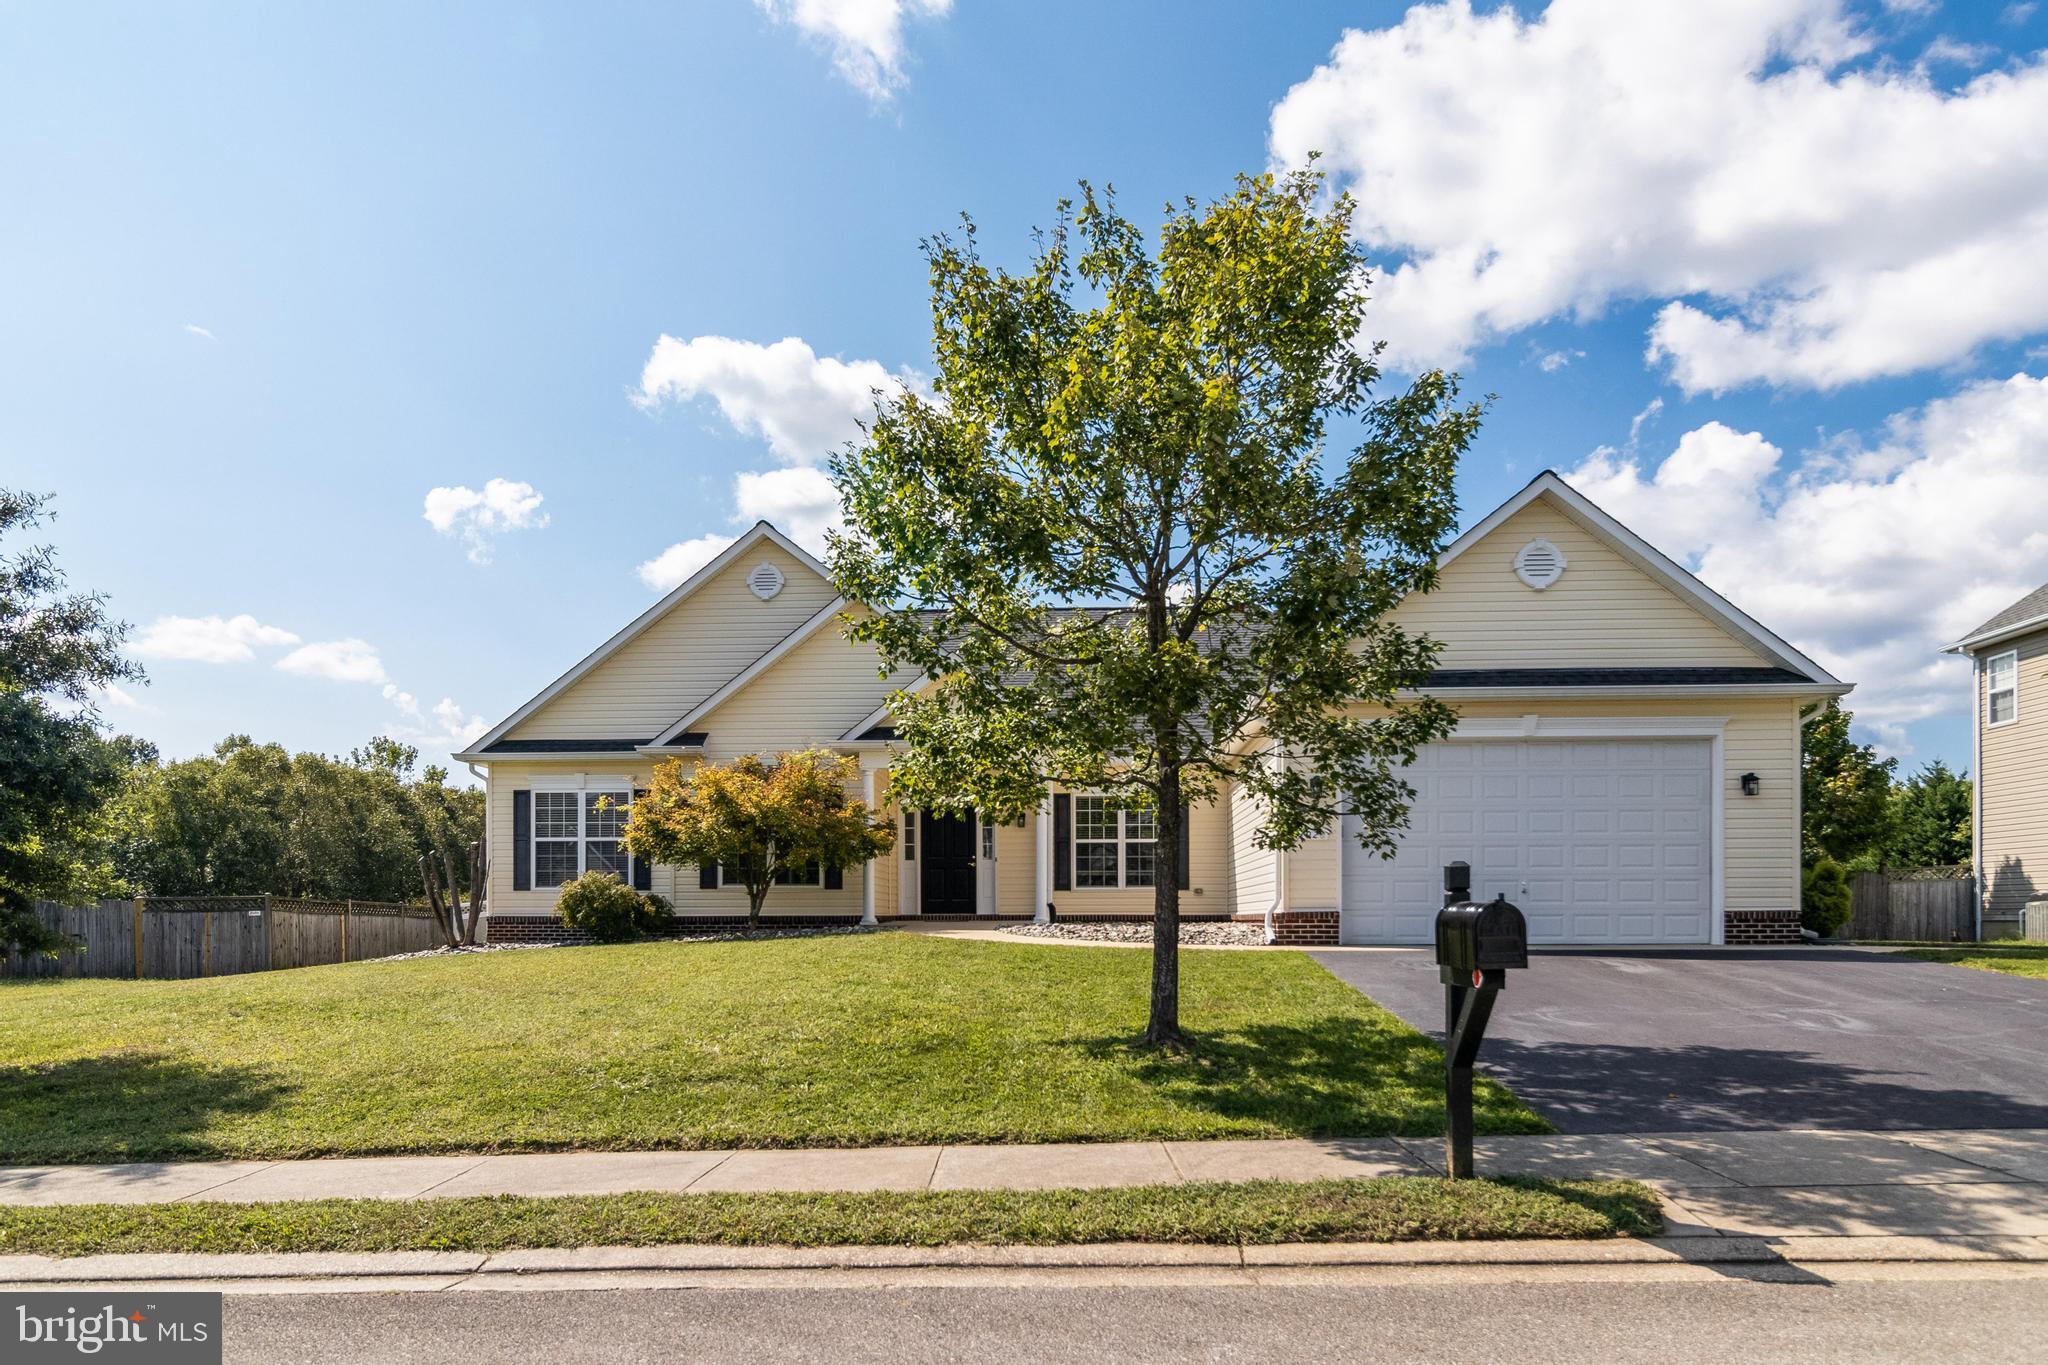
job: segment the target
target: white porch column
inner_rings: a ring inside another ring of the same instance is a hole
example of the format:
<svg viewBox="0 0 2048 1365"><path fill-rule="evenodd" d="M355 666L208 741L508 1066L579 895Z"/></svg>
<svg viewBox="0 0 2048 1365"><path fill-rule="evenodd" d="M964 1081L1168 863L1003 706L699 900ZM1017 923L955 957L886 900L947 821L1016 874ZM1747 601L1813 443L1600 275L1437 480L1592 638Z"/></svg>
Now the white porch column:
<svg viewBox="0 0 2048 1365"><path fill-rule="evenodd" d="M863 863L863 912L860 924L866 927L877 926L876 907L876 880L875 859L869 859ZM863 761L861 765L864 802L870 812L874 811L876 799L876 768Z"/></svg>
<svg viewBox="0 0 2048 1365"><path fill-rule="evenodd" d="M1049 794L1041 803L1037 816L1036 829L1035 901L1033 919L1035 923L1049 923L1049 917L1047 908L1052 882L1052 802Z"/></svg>

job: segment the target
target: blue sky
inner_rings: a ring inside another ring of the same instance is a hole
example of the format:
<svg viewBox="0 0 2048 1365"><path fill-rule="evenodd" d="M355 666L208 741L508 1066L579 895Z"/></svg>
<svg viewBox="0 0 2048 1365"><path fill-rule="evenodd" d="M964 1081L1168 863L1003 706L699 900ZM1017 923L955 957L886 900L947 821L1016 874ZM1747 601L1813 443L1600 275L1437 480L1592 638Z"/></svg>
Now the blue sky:
<svg viewBox="0 0 2048 1365"><path fill-rule="evenodd" d="M1854 682L1867 733L1911 760L1967 758L1966 684L1937 646L2047 577L2048 327L2047 15L2027 6L1768 0L1662 7L1593 0L1508 11L1482 6L976 3L705 0L689 6L34 6L0 13L0 480L57 494L62 563L131 623L152 683L106 701L107 720L187 755L233 731L334 752L393 729L434 757L522 702L760 510L816 534L818 466L871 380L929 369L921 237L971 211L992 254L1014 261L1077 178L1113 183L1133 213L1314 149L1361 200L1365 244L1387 268L1370 328L1402 366L1450 363L1497 403L1460 482L1468 521L1550 466Z"/></svg>

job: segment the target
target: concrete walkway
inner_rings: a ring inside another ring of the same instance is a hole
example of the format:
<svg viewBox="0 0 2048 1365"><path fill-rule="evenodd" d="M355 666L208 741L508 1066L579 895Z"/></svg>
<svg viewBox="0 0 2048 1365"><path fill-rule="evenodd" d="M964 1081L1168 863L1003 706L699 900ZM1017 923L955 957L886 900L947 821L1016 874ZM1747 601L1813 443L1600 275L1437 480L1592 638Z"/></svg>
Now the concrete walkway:
<svg viewBox="0 0 2048 1365"><path fill-rule="evenodd" d="M1419 1138L959 1146L896 1148L537 1154L0 1168L0 1205L195 1201L255 1202L328 1198L414 1199L507 1194L536 1196L644 1191L689 1192L1035 1189L1423 1174L1440 1171L1441 1144ZM1710 1134L1505 1137L1480 1140L1475 1157L1481 1174L1636 1178L1661 1192L1671 1236L2048 1237L2048 1129L1914 1132L1752 1131Z"/></svg>

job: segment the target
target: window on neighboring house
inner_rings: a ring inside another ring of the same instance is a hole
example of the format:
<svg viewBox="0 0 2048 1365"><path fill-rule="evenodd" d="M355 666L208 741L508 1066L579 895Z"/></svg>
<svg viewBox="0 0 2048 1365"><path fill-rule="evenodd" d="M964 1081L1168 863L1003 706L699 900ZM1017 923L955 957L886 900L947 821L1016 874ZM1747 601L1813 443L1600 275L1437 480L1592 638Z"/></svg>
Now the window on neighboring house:
<svg viewBox="0 0 2048 1365"><path fill-rule="evenodd" d="M2010 722L2017 718L2017 651L2013 650L1992 656L1986 664L1987 688L1987 724L1996 726Z"/></svg>
<svg viewBox="0 0 2048 1365"><path fill-rule="evenodd" d="M588 870L610 872L631 883L631 859L620 840L630 808L630 792L623 789L588 791L536 791L533 795L533 884L539 888L557 888Z"/></svg>
<svg viewBox="0 0 2048 1365"><path fill-rule="evenodd" d="M1102 889L1151 887L1155 879L1156 819L1151 811L1114 809L1102 796L1075 796L1073 813L1074 885L1078 888Z"/></svg>

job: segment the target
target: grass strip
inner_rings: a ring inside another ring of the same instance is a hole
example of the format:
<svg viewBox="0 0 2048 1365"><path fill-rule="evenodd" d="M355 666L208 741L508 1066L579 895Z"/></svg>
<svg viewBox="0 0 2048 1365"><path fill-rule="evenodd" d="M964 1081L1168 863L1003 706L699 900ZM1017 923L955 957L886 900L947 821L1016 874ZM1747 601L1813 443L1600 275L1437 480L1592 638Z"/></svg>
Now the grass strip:
<svg viewBox="0 0 2048 1365"><path fill-rule="evenodd" d="M645 1193L544 1198L505 1196L404 1201L330 1200L252 1204L196 1203L0 1208L0 1253L63 1256L140 1252L251 1253L547 1248L687 1244L743 1246L1150 1243L1261 1244L1296 1242L1539 1239L1593 1239L1653 1234L1662 1227L1656 1196L1637 1182L1514 1178L1452 1182L1427 1176L1354 1180L1222 1183L1079 1190L712 1194Z"/></svg>
<svg viewBox="0 0 2048 1365"><path fill-rule="evenodd" d="M1926 961L1957 965L2035 979L2048 979L2048 944L2012 944L1993 942L1946 948L1922 948L1912 950L1908 955Z"/></svg>

